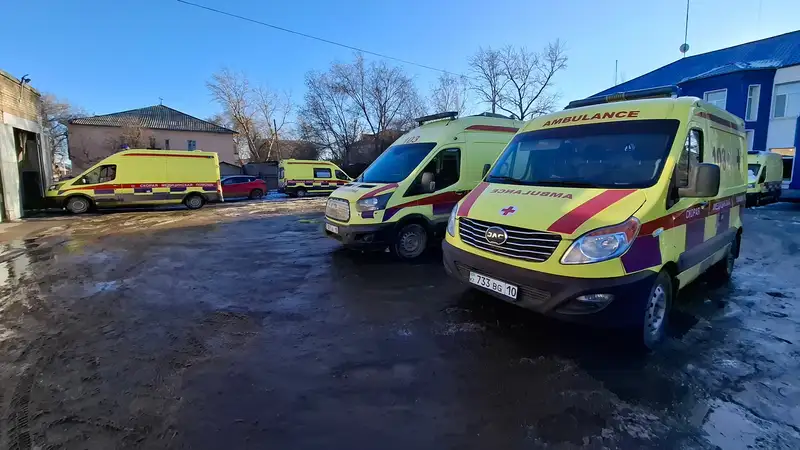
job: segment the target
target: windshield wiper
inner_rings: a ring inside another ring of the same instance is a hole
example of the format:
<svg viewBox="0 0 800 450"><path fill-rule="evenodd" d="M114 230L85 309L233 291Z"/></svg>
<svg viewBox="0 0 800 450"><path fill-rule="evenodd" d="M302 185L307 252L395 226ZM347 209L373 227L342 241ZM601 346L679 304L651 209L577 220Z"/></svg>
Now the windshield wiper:
<svg viewBox="0 0 800 450"><path fill-rule="evenodd" d="M560 187L592 188L598 187L594 184L585 182L569 181L555 181L542 180L538 181L534 181L528 184L543 186Z"/></svg>
<svg viewBox="0 0 800 450"><path fill-rule="evenodd" d="M521 180L516 178L505 176L493 176L489 175L488 181L492 182L496 182L508 184L520 185L524 185L529 184Z"/></svg>

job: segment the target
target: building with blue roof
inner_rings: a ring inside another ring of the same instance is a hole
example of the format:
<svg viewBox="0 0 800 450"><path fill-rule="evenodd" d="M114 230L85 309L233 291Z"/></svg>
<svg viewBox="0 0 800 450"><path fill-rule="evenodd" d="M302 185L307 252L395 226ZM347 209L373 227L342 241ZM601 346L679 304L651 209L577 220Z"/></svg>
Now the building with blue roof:
<svg viewBox="0 0 800 450"><path fill-rule="evenodd" d="M596 96L667 85L679 85L682 95L696 96L727 110L745 120L749 150L778 152L784 155L785 177L787 181L792 180L792 172L797 174L790 188L800 190L800 167L793 171L795 152L800 145L800 30L706 53L686 57L596 94Z"/></svg>

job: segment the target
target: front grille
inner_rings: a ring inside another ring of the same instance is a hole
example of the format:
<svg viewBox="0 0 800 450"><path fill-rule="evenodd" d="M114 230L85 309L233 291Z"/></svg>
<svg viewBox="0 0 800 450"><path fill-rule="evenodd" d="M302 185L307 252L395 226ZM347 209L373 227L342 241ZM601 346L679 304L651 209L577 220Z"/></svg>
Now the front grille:
<svg viewBox="0 0 800 450"><path fill-rule="evenodd" d="M329 198L326 205L326 216L330 218L338 221L345 222L349 221L350 215L350 206L348 201L343 199L335 198Z"/></svg>
<svg viewBox="0 0 800 450"><path fill-rule="evenodd" d="M532 287L531 286L521 285L505 279L494 274L472 268L473 267L457 262L455 262L456 267L461 277L467 281L469 280L470 272L474 272L490 276L519 287L517 301L528 302L535 304L540 304L545 302L550 299L551 295L550 292Z"/></svg>
<svg viewBox="0 0 800 450"><path fill-rule="evenodd" d="M529 230L461 217L459 221L459 236L464 243L479 249L492 253L512 258L536 262L544 262L551 256L561 241L560 235L552 233ZM507 240L502 244L492 244L486 238L486 231L491 227L499 227L507 233Z"/></svg>

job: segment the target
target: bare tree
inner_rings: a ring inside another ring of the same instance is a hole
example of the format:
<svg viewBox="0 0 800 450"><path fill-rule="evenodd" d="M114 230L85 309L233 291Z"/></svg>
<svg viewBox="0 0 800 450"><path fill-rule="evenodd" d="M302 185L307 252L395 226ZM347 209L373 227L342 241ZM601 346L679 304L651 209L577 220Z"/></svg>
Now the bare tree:
<svg viewBox="0 0 800 450"><path fill-rule="evenodd" d="M455 111L463 115L466 109L467 95L467 79L463 76L448 74L445 73L440 75L432 90L431 99L431 105L434 112L438 112Z"/></svg>
<svg viewBox="0 0 800 450"><path fill-rule="evenodd" d="M404 129L413 123L414 114L419 112L420 101L412 79L396 66L390 66L383 62L373 62L367 65L362 54L357 54L354 62L334 64L331 71L334 88L345 93L360 112L367 129L375 137L374 144L377 154L383 145L383 136L388 129Z"/></svg>
<svg viewBox="0 0 800 450"><path fill-rule="evenodd" d="M300 138L311 142L329 154L330 159L343 163L347 163L350 150L363 131L362 125L359 119L359 112L350 101L350 97L332 81L330 73L309 72L306 76L306 87L305 102L300 112L299 129Z"/></svg>
<svg viewBox="0 0 800 450"><path fill-rule="evenodd" d="M54 166L63 165L69 160L69 153L67 141L67 125L70 120L81 117L85 117L86 113L82 110L75 107L65 100L60 100L55 96L51 94L46 94L41 97L41 117L43 118L44 138L47 140L52 156L51 160Z"/></svg>
<svg viewBox="0 0 800 450"><path fill-rule="evenodd" d="M553 77L560 71L566 68L567 58L563 44L558 40L548 45L541 53L532 52L523 47L518 49L511 46L505 47L500 53L501 72L506 81L505 86L501 93L499 108L522 120L551 112L555 106L558 95L552 91L553 83Z"/></svg>
<svg viewBox="0 0 800 450"><path fill-rule="evenodd" d="M471 82L471 88L477 95L479 101L490 105L491 112L495 114L502 100L502 93L508 81L503 72L502 56L500 51L489 48L480 48L469 60L470 73L472 77Z"/></svg>
<svg viewBox="0 0 800 450"><path fill-rule="evenodd" d="M212 97L223 108L222 115L227 118L224 122L229 123L233 130L239 133L236 144L240 154L246 152L249 161L262 162L272 158L272 151L292 109L290 94L280 95L263 86L254 86L244 74L224 69L212 75L207 85Z"/></svg>

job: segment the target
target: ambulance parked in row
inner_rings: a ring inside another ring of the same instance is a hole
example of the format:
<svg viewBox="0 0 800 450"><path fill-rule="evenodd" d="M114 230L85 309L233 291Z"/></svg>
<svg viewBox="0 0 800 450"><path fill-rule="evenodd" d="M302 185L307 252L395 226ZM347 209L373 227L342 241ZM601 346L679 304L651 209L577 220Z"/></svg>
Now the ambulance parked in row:
<svg viewBox="0 0 800 450"><path fill-rule="evenodd" d="M352 179L340 168L331 161L286 159L279 162L279 170L278 191L293 197L305 197L309 195L328 195L340 186L349 183Z"/></svg>
<svg viewBox="0 0 800 450"><path fill-rule="evenodd" d="M435 238L443 235L449 214L456 203L479 183L491 164L523 123L499 115L487 114L458 118L456 113L448 112L420 118L418 127L403 135L373 162L356 181L338 189L330 197L326 206L325 232L348 247L382 249L388 247L401 259L412 259L421 255Z"/></svg>
<svg viewBox="0 0 800 450"><path fill-rule="evenodd" d="M778 201L782 192L783 170L783 160L780 154L769 152L748 152L748 178L747 201L747 206L754 206Z"/></svg>
<svg viewBox="0 0 800 450"><path fill-rule="evenodd" d="M742 231L741 215L747 187L747 160L744 122L736 116L694 97L674 97L677 88L660 88L571 102L566 110L533 119L515 136L481 184L460 202L449 219L442 255L447 272L467 284L509 302L559 319L638 328L638 341L652 349L664 338L669 312L678 291L706 271L724 279L730 276L739 253Z"/></svg>
<svg viewBox="0 0 800 450"><path fill-rule="evenodd" d="M144 150L126 150L114 154L97 163L76 177L50 186L46 194L46 199L51 206L63 208L74 214L84 213L93 207L100 208L128 206L183 204L190 209L198 209L208 202L223 201L223 196L220 181L218 153L197 151Z"/></svg>

